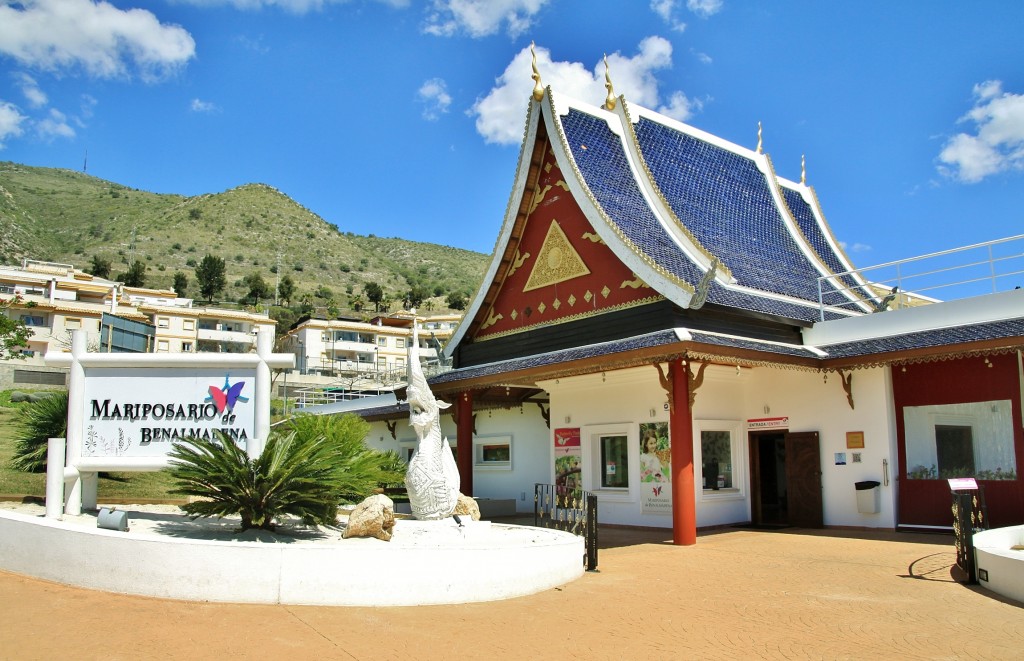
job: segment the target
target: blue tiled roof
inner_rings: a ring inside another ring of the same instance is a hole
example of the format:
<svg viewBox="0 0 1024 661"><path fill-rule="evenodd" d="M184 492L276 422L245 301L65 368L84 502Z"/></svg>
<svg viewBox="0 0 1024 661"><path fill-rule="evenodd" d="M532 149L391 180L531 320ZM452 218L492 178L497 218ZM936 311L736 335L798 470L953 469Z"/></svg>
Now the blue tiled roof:
<svg viewBox="0 0 1024 661"><path fill-rule="evenodd" d="M690 331L693 341L706 344L744 349L798 357L818 359L820 355L807 348L796 345L787 345L760 341L752 339L733 336L714 334L697 331Z"/></svg>
<svg viewBox="0 0 1024 661"><path fill-rule="evenodd" d="M827 266L835 273L841 273L850 269L841 261L826 238L814 215L811 207L799 192L784 186L780 186L785 198L786 202L801 230L811 245ZM860 289L858 283L847 275L840 278L844 285L852 290Z"/></svg>
<svg viewBox="0 0 1024 661"><path fill-rule="evenodd" d="M753 160L643 117L634 127L643 156L655 181L675 214L704 247L723 260L740 284L752 288L816 302L818 298L817 279L820 273L801 250L785 225L766 178ZM838 304L843 300L825 301Z"/></svg>
<svg viewBox="0 0 1024 661"><path fill-rule="evenodd" d="M1024 318L963 326L861 340L817 347L828 353L828 359L852 357L906 350L940 347L949 345L1005 338L1024 337Z"/></svg>
<svg viewBox="0 0 1024 661"><path fill-rule="evenodd" d="M675 277L690 284L698 283L703 274L685 255L656 217L648 205L630 169L620 138L611 131L606 122L573 108L561 121L572 156L591 191L602 208L628 239L640 250Z"/></svg>
<svg viewBox="0 0 1024 661"><path fill-rule="evenodd" d="M703 274L672 239L651 210L641 192L627 161L620 138L609 129L606 122L573 108L561 121L573 158L595 198L611 219L634 245L679 279L692 284L699 282ZM797 320L814 321L820 319L815 281L811 279L814 295L810 300L813 305L806 306L745 292L730 290L716 282L712 287L708 300L723 305Z"/></svg>
<svg viewBox="0 0 1024 661"><path fill-rule="evenodd" d="M672 344L679 341L674 331L669 329L634 337L597 344L573 348L476 366L452 370L427 380L431 384L441 384L453 381L458 381L535 368L549 366L581 359L624 353L640 349Z"/></svg>

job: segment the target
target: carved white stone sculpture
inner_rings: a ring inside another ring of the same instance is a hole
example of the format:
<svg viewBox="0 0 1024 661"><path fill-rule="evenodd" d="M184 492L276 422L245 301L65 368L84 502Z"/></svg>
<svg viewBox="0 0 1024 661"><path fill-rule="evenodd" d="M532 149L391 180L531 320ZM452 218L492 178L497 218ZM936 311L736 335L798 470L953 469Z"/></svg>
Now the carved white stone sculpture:
<svg viewBox="0 0 1024 661"><path fill-rule="evenodd" d="M414 321L412 342L410 347L407 368L408 379L407 400L410 410L410 425L415 429L418 440L417 451L409 463L405 480L412 512L417 520L437 520L452 516L458 501L460 486L460 476L447 438L443 437L440 430L440 411L449 407L448 403L435 399L423 374L418 355L418 331Z"/></svg>

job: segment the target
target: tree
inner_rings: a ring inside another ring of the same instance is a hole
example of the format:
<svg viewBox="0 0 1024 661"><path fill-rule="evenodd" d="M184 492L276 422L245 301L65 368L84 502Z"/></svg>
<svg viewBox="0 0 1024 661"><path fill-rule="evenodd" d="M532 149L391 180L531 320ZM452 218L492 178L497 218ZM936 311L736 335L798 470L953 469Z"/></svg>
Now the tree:
<svg viewBox="0 0 1024 661"><path fill-rule="evenodd" d="M111 261L98 255L93 255L89 272L95 277L107 279L110 277L112 266Z"/></svg>
<svg viewBox="0 0 1024 661"><path fill-rule="evenodd" d="M375 282L367 282L364 286L363 290L367 299L375 305L375 310L380 313L381 304L384 298L384 293L380 284Z"/></svg>
<svg viewBox="0 0 1024 661"><path fill-rule="evenodd" d="M185 273L178 271L173 275L173 286L172 286L178 297L182 298L186 297L186 295L188 284L188 279Z"/></svg>
<svg viewBox="0 0 1024 661"><path fill-rule="evenodd" d="M467 302L465 295L460 292L450 292L447 297L446 301L448 308L455 310L461 310L465 309Z"/></svg>
<svg viewBox="0 0 1024 661"><path fill-rule="evenodd" d="M222 258L207 254L196 269L195 274L201 295L204 300L212 302L217 295L223 291L226 286L225 263Z"/></svg>
<svg viewBox="0 0 1024 661"><path fill-rule="evenodd" d="M23 319L14 319L6 315L6 311L15 305L23 304L20 294L10 299L0 299L0 359L16 358L24 359L24 354L14 352L17 348L26 347L33 334L32 330L28 327Z"/></svg>
<svg viewBox="0 0 1024 661"><path fill-rule="evenodd" d="M368 448L362 443L369 426L354 414L341 416L301 416L291 421L289 429L273 429L261 456L252 459L225 435L217 439L194 438L175 444L168 456L175 461L168 470L178 485L171 493L202 498L181 507L188 515L205 517L237 514L241 516L241 531L254 528L274 531L277 520L286 515L297 516L308 525L336 525L338 504L344 500L362 500L381 485L401 482L403 463L396 453L382 453Z"/></svg>
<svg viewBox="0 0 1024 661"><path fill-rule="evenodd" d="M280 280L278 284L278 296L283 303L290 303L294 297L296 289L294 281L290 275L285 275Z"/></svg>
<svg viewBox="0 0 1024 661"><path fill-rule="evenodd" d="M412 287L406 295L407 309L418 308L425 299L429 297L430 293L425 286L417 284Z"/></svg>
<svg viewBox="0 0 1024 661"><path fill-rule="evenodd" d="M129 267L127 272L119 275L118 278L125 285L131 287L144 287L146 282L145 265L141 260L135 260Z"/></svg>
<svg viewBox="0 0 1024 661"><path fill-rule="evenodd" d="M271 294L270 288L259 273L252 273L243 278L243 286L248 287L248 292L245 298L247 300L251 300L254 305L259 303L261 299L269 298Z"/></svg>
<svg viewBox="0 0 1024 661"><path fill-rule="evenodd" d="M45 472L48 450L48 439L52 437L66 437L66 427L68 411L68 390L49 394L27 406L21 411L17 424L18 435L10 464L13 469L29 472Z"/></svg>

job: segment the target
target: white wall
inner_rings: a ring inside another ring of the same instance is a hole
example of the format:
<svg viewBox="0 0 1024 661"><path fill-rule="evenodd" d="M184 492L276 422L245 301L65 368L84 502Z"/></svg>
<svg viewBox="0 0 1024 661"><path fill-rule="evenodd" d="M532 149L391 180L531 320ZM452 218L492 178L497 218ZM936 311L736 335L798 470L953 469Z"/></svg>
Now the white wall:
<svg viewBox="0 0 1024 661"><path fill-rule="evenodd" d="M896 449L890 379L886 367L852 371L852 391L855 408L850 408L838 374L829 374L827 383L822 374L790 370L761 369L752 370L746 394L746 418L788 416L790 432L818 431L820 442L825 526L895 527L895 483ZM881 511L877 514L858 514L854 482L869 480L883 481L883 460L888 460L890 484L881 488ZM846 433L864 432L864 449L847 449ZM846 452L846 465L835 465L836 452ZM853 452L861 453L862 463L852 463Z"/></svg>
<svg viewBox="0 0 1024 661"><path fill-rule="evenodd" d="M511 435L511 469L476 467L474 471L474 496L478 498L515 499L518 513L531 513L533 509L533 493L535 483L550 483L552 479L551 456L551 435L537 405L529 403L520 409L483 411L476 411L476 441ZM365 441L369 447L380 450L396 450L405 458L407 448L415 448L416 436L407 419L400 419L397 424L395 440L382 421L373 423ZM446 412L441 416L441 431L453 447L457 447L457 429L450 414Z"/></svg>

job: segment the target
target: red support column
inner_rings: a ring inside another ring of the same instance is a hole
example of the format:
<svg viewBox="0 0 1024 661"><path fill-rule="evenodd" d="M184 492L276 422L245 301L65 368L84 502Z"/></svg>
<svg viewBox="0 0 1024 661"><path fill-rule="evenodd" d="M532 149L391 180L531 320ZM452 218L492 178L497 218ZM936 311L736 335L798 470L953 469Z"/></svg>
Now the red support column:
<svg viewBox="0 0 1024 661"><path fill-rule="evenodd" d="M673 539L675 545L696 545L696 525L693 450L693 428L688 375L684 361L674 360L670 364L672 387L672 403L670 417L672 488Z"/></svg>
<svg viewBox="0 0 1024 661"><path fill-rule="evenodd" d="M457 418L456 422L457 428L457 464L460 475L460 490L463 495L473 497L473 399L471 390L459 394L456 412Z"/></svg>

